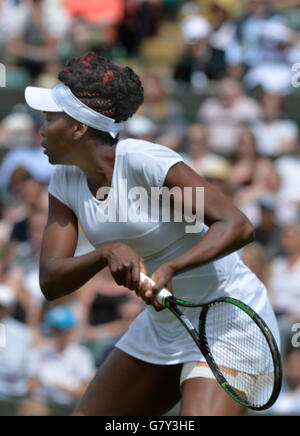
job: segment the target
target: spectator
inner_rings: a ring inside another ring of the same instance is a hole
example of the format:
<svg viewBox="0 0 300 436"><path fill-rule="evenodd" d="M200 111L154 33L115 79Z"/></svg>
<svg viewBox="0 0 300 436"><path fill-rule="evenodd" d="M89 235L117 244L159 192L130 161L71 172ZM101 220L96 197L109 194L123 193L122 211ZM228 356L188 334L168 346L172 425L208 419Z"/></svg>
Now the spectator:
<svg viewBox="0 0 300 436"><path fill-rule="evenodd" d="M30 326L34 334L34 338L37 343L41 339L39 333L38 327L43 307L45 300L39 286L39 259L43 233L47 220L47 216L44 210L36 210L28 219L28 241L19 245L16 250L16 256L13 270L12 271L16 286L20 291L22 295L27 295L27 300L23 299L23 315L26 321Z"/></svg>
<svg viewBox="0 0 300 436"><path fill-rule="evenodd" d="M150 119L143 116L135 115L126 122L125 132L127 136L132 138L139 139L147 141L154 142L156 135L156 125Z"/></svg>
<svg viewBox="0 0 300 436"><path fill-rule="evenodd" d="M263 281L264 279L265 268L267 264L268 257L263 245L258 242L254 242L249 244L242 250L241 255L242 260L259 279Z"/></svg>
<svg viewBox="0 0 300 436"><path fill-rule="evenodd" d="M210 23L203 17L199 15L193 15L184 19L181 25L182 41L182 45L179 57L174 69L174 79L179 83L185 84L197 91L205 89L209 80L215 79L219 79L224 76L226 68L224 57L224 51L218 47L217 38L215 34L214 48L210 43L210 39L213 29Z"/></svg>
<svg viewBox="0 0 300 436"><path fill-rule="evenodd" d="M18 196L21 203L18 214L18 218L13 227L10 238L13 243L29 242L29 228L28 230L29 222L29 218L35 213L39 211L42 212L47 213L48 207L48 196L44 189L43 185L32 177L28 176L24 180L23 178L17 190L15 185L15 195Z"/></svg>
<svg viewBox="0 0 300 436"><path fill-rule="evenodd" d="M0 146L7 150L8 149L13 149L22 146L27 146L31 144L32 140L32 136L34 129L34 123L32 119L28 114L16 112L13 112L3 118L0 124Z"/></svg>
<svg viewBox="0 0 300 436"><path fill-rule="evenodd" d="M101 364L113 349L115 344L121 337L126 331L137 316L143 311L144 305L139 298L132 297L128 297L120 303L117 309L118 311L118 316L120 320L120 324L122 327L118 334L116 334L108 340L98 341L96 351L96 359L97 365L101 365Z"/></svg>
<svg viewBox="0 0 300 436"><path fill-rule="evenodd" d="M80 0L66 0L65 6L72 18L72 24L71 35L75 53L81 54L87 51L95 50L108 51L108 53L117 40L117 29L124 15L124 5L122 0L112 0L108 1L102 0L92 0L84 2Z"/></svg>
<svg viewBox="0 0 300 436"><path fill-rule="evenodd" d="M32 356L30 391L34 398L47 402L52 402L60 404L73 404L82 396L94 374L94 365L92 357L87 349L79 344L73 341L72 337L76 324L75 317L68 306L57 306L49 311L46 317L46 323L51 329L53 336L51 343L35 350Z"/></svg>
<svg viewBox="0 0 300 436"><path fill-rule="evenodd" d="M15 13L18 6L14 0L0 0L0 56L2 57L5 51L6 45L10 35L11 27L12 21L13 23Z"/></svg>
<svg viewBox="0 0 300 436"><path fill-rule="evenodd" d="M16 9L10 24L12 28L11 37L7 45L6 55L9 60L13 60L17 65L25 67L31 74L33 80L43 71L46 64L59 56L59 45L61 41L67 34L69 27L69 18L62 4L61 0L29 0L20 4Z"/></svg>
<svg viewBox="0 0 300 436"><path fill-rule="evenodd" d="M223 157L216 155L210 154L212 155L207 156L203 162L202 161L201 175L217 189L225 195L229 196L231 195L229 182L230 176L230 165L227 159Z"/></svg>
<svg viewBox="0 0 300 436"><path fill-rule="evenodd" d="M236 190L233 196L233 199L235 203L248 217L255 227L259 226L260 218L260 211L259 200L265 196L271 194L277 197L280 187L280 177L272 161L267 158L261 158L257 163L255 167L252 180L250 185L242 187ZM280 213L280 209L278 206L276 213Z"/></svg>
<svg viewBox="0 0 300 436"><path fill-rule="evenodd" d="M127 56L138 56L141 43L147 37L155 35L160 21L161 9L161 0L125 0L124 5L124 17L120 24L118 31L118 40L122 45L125 48Z"/></svg>
<svg viewBox="0 0 300 436"><path fill-rule="evenodd" d="M300 169L299 146L297 143L297 149L295 155L284 155L278 158L275 162L276 171L277 171L281 179L281 186L278 195L278 201L281 206L279 212L280 224L283 225L297 220L299 216L300 207Z"/></svg>
<svg viewBox="0 0 300 436"><path fill-rule="evenodd" d="M3 248L8 241L9 240L9 236L11 232L12 228L12 224L9 219L5 216L6 214L6 210L1 202L1 196L0 198L0 254L1 252L0 257L4 251Z"/></svg>
<svg viewBox="0 0 300 436"><path fill-rule="evenodd" d="M1 327L1 339L3 340L0 346L0 358L1 362L0 369L0 398L5 399L17 399L27 395L28 391L29 365L30 356L32 351L31 344L31 337L28 327L12 318L12 312L16 303L16 298L14 293L9 286L1 284L0 287L0 324L5 327Z"/></svg>
<svg viewBox="0 0 300 436"><path fill-rule="evenodd" d="M168 97L164 89L160 76L156 73L151 72L144 75L142 82L143 82L144 92L144 102L137 114L148 118L155 123L157 128L156 137L156 142L171 148L176 149L180 146L183 137L185 124L183 110L180 104L173 99Z"/></svg>
<svg viewBox="0 0 300 436"><path fill-rule="evenodd" d="M214 71L213 78L218 79L224 75L227 69L225 54L228 46L232 43L236 33L237 26L235 22L231 17L233 5L232 0L212 0L210 5L212 17L212 21L214 30L210 38L210 45L213 51L213 59Z"/></svg>
<svg viewBox="0 0 300 436"><path fill-rule="evenodd" d="M282 250L281 243L281 227L277 224L276 213L277 208L276 199L274 195L268 194L259 199L258 203L260 207L260 222L255 230L256 234L256 240L263 246L267 256L269 260L270 259L281 254Z"/></svg>
<svg viewBox="0 0 300 436"><path fill-rule="evenodd" d="M20 167L24 169L34 178L42 183L48 183L54 167L49 163L47 158L44 154L43 148L41 147L40 120L35 120L34 126L31 131L30 144L19 143L19 148L10 150L5 156L0 167L0 189L7 194L7 191L10 185L11 177L14 171Z"/></svg>
<svg viewBox="0 0 300 436"><path fill-rule="evenodd" d="M300 370L299 372L300 364L300 348L294 348L291 346L289 346L285 353L284 360L285 376L282 390L280 395L276 403L272 407L268 413L288 416L295 415L300 415Z"/></svg>
<svg viewBox="0 0 300 436"><path fill-rule="evenodd" d="M94 277L78 291L78 302L81 322L83 326L83 337L89 347L92 351L97 362L98 362L105 349L115 343L118 338L124 333L128 326L128 319L123 318L124 312L120 312L121 305L129 301L133 298L131 293L127 288L117 285L113 279L108 269L106 268ZM144 308L144 303L138 299L134 307L137 307L136 315Z"/></svg>
<svg viewBox="0 0 300 436"><path fill-rule="evenodd" d="M203 174L203 168L205 165L206 160L211 158L211 156L215 156L209 150L207 144L207 132L206 127L202 124L197 122L191 124L187 127L186 142L186 146L185 148L187 153L183 153L186 163L191 166L194 170L200 174Z"/></svg>
<svg viewBox="0 0 300 436"><path fill-rule="evenodd" d="M257 143L258 152L262 155L276 158L282 155L290 153L296 150L298 138L298 126L294 121L282 119L284 101L281 96L264 93L261 100L262 114L262 121L258 120L254 123L253 128Z"/></svg>
<svg viewBox="0 0 300 436"><path fill-rule="evenodd" d="M293 92L291 77L291 69L293 65L298 62L300 53L298 45L299 35L284 23L274 19L266 21L261 31L260 43L264 56L257 64L252 66L244 77L244 83L249 90L259 86L267 92L275 94L285 95Z"/></svg>
<svg viewBox="0 0 300 436"><path fill-rule="evenodd" d="M261 35L264 29L264 27L268 21L272 19L273 14L268 6L268 2L265 0L246 0L246 9L244 15L237 24L237 29L234 41L228 47L226 53L226 60L229 65L233 65L242 64L248 69L258 64L264 60L266 53L265 48L261 43Z"/></svg>
<svg viewBox="0 0 300 436"><path fill-rule="evenodd" d="M238 81L230 78L225 78L218 84L217 97L208 97L200 107L198 113L198 117L201 122L208 125L208 143L211 150L226 156L231 156L235 151L237 146L239 134L239 129L241 124L249 124L261 116L261 110L259 104L253 99L245 95L244 91Z"/></svg>
<svg viewBox="0 0 300 436"><path fill-rule="evenodd" d="M287 341L291 331L291 325L296 322L300 322L300 291L299 287L300 277L300 227L298 223L288 225L283 228L281 241L285 256L278 256L271 260L266 271L266 283L268 288L271 301L278 319L283 341L283 345Z"/></svg>
<svg viewBox="0 0 300 436"><path fill-rule="evenodd" d="M260 157L257 151L256 139L251 129L246 127L240 129L239 137L236 149L233 155L231 160L232 164L232 168L230 178L230 183L232 192L235 192L241 188L251 185L253 183L253 179L256 167L260 159Z"/></svg>

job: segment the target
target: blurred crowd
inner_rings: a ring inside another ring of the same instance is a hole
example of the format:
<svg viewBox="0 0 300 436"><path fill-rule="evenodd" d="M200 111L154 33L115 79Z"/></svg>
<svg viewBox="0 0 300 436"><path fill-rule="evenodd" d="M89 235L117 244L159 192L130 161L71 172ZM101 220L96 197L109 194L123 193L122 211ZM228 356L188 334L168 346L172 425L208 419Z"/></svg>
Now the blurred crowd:
<svg viewBox="0 0 300 436"><path fill-rule="evenodd" d="M277 414L300 414L300 334L300 259L300 170L299 115L288 110L290 101L297 98L297 76L300 60L300 0L205 0L201 1L163 0L96 0L85 2L78 0L0 0L0 62L6 66L6 91L31 84L52 88L57 82L57 73L71 55L77 56L92 50L123 63L134 61L141 76L145 93L145 102L137 114L126 123L125 136L157 142L178 151L190 166L232 200L250 219L256 230L256 241L240 251L241 258L265 284L279 323L282 341L281 348L284 366L284 387L280 398L270 412ZM40 146L40 130L44 116L29 110L21 99L10 112L1 114L0 125L0 325L5 327L5 345L0 331L0 401L17 401L17 415L52 415L54 405L73 407L84 391L95 371L133 320L144 308L143 303L128 290L116 284L106 268L74 294L52 303L46 302L38 286L39 255L48 209L47 185L54 168L49 163ZM166 20L176 26L180 43L176 60L161 71L159 66L146 66L143 57L143 43L158 35ZM93 249L80 232L76 256ZM0 107L5 97L0 88ZM179 97L188 95L188 103Z"/></svg>

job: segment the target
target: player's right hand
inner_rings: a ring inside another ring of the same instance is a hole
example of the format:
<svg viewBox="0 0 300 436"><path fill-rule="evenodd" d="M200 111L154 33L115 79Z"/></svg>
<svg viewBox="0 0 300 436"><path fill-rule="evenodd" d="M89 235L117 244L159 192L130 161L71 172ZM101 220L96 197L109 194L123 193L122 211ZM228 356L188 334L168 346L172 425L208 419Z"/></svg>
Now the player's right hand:
<svg viewBox="0 0 300 436"><path fill-rule="evenodd" d="M149 285L148 283L142 284L140 281L140 273L148 274L145 263L142 257L134 250L132 248L125 244L117 242L115 243L109 244L102 248L103 254L107 261L107 264L114 279L118 285L126 287L136 292L138 296L142 296L146 291Z"/></svg>

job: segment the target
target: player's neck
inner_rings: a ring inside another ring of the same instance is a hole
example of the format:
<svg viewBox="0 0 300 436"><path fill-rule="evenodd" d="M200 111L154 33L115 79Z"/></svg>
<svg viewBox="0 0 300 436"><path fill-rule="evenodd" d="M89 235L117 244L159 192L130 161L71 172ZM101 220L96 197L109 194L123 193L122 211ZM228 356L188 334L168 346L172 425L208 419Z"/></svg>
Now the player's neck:
<svg viewBox="0 0 300 436"><path fill-rule="evenodd" d="M86 153L82 157L79 163L77 164L82 170L86 174L88 185L93 195L96 195L98 189L104 186L111 186L112 177L113 173L115 158L115 146L112 147L108 145L98 145L94 146L92 145L86 148Z"/></svg>

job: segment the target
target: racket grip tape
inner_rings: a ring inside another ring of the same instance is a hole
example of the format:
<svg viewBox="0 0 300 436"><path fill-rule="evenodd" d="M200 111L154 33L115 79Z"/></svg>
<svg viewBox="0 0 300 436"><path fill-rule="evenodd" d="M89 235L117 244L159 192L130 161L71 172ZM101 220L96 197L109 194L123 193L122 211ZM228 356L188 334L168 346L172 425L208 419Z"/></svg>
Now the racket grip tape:
<svg viewBox="0 0 300 436"><path fill-rule="evenodd" d="M156 299L158 303L165 307L165 299L168 297L172 296L172 293L166 289L164 288L162 289L161 289L157 295ZM140 273L140 279L142 282L146 280L147 280L153 285L156 283L150 278L143 273Z"/></svg>

